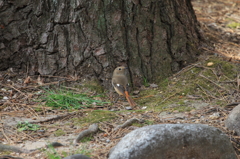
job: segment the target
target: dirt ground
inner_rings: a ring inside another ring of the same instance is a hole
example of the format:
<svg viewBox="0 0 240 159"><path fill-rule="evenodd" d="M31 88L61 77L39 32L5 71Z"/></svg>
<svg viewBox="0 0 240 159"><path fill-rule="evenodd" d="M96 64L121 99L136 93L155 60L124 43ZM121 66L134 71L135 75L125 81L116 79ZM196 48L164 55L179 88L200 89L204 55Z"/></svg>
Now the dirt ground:
<svg viewBox="0 0 240 159"><path fill-rule="evenodd" d="M73 78L55 77L47 76L49 77L31 77L32 82L22 73L16 73L14 70L10 69L0 73L0 94L3 98L0 102L0 113L1 123L0 142L25 149L30 150L38 148L45 148L46 144L54 142L58 142L64 145L53 149L49 148L33 151L29 153L4 153L0 152L0 156L5 155L20 157L28 159L41 159L50 158L48 154L55 154L55 158L73 154L80 153L89 155L93 158L100 159L106 158L109 151L119 140L129 132L141 126L152 124L175 123L199 123L206 124L217 127L223 131L229 136L238 155L240 158L240 139L232 132L227 130L224 125L224 121L231 110L240 102L239 87L236 82L229 87L220 86L214 82L210 81L219 87L217 91L222 95L224 102L219 103L217 95L209 94L206 90L207 98L202 98L198 96L179 94L175 93L165 98L161 103L171 101L172 96L177 96L182 99L182 103L170 102L167 105L166 111L160 111L147 104L147 98L151 98L151 96L161 96L165 93L156 85L151 85L135 92L136 102L145 103L133 110L125 110L126 103L121 101L113 106L106 104L102 107L95 107L83 110L68 111L66 110L55 110L44 106L44 102L37 100L43 91L42 86L55 85L57 88L60 79L64 79L69 82L71 87L78 82ZM201 48L203 56L200 57L199 62L184 69L169 79L169 89L172 89L171 84L175 84L182 80L181 75L194 68L200 67L206 70L205 63L210 64L207 60L213 56L233 64L239 68L240 52L240 0L192 0L196 15L201 27L201 31L206 41L208 41L206 45ZM99 131L85 142L81 142L76 147L72 143L79 133L88 128L88 126L98 121ZM42 129L38 131L17 131L16 126L19 121L28 121L32 123L40 125ZM123 129L114 129L125 122L129 119L142 119L132 123L132 126L128 126ZM147 90L157 92L156 94L142 96L141 92ZM175 108L183 105L193 109L185 111L181 111ZM221 93L230 88L237 91L232 92L231 96ZM99 110L98 114L102 114L96 121L94 112ZM91 118L93 121L83 121L79 119ZM111 113L107 114L100 110L110 110ZM73 124L78 120L82 123L78 125ZM93 90L88 94L97 94ZM104 97L100 100L106 100L110 97Z"/></svg>

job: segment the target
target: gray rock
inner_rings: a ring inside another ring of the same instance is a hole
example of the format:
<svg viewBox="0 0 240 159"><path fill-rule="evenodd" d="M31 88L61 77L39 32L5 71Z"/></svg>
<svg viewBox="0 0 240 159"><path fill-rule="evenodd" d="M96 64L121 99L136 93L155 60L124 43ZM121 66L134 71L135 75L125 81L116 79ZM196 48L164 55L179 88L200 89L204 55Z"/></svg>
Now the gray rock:
<svg viewBox="0 0 240 159"><path fill-rule="evenodd" d="M62 159L92 159L84 155L80 154L76 154L71 156L69 156Z"/></svg>
<svg viewBox="0 0 240 159"><path fill-rule="evenodd" d="M225 121L225 125L229 130L233 130L238 134L236 135L240 135L240 104L234 108L228 116L227 120Z"/></svg>
<svg viewBox="0 0 240 159"><path fill-rule="evenodd" d="M228 137L222 132L219 129L205 125L199 124L163 124L159 125L153 125L140 128L133 131L126 135L111 151L109 155L109 159L207 159L237 159L235 152Z"/></svg>

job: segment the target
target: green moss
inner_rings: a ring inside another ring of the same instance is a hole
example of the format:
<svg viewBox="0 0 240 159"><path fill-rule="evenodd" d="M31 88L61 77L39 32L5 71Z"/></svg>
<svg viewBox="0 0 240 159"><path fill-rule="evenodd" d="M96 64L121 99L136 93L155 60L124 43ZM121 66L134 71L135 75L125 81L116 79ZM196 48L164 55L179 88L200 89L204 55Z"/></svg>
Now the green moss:
<svg viewBox="0 0 240 159"><path fill-rule="evenodd" d="M94 80L90 81L85 81L81 82L81 85L75 85L74 87L78 89L79 89L80 92L88 93L92 94L92 92L97 92L95 93L99 94L103 95L104 94L104 90L103 86L98 82L100 81Z"/></svg>
<svg viewBox="0 0 240 159"><path fill-rule="evenodd" d="M237 73L238 67L232 63L227 61L222 60L219 58L212 58L207 61L206 62L206 63L211 62L213 62L214 65L210 67L213 68L214 68L215 73L217 73L221 75L222 74L228 77L229 78L235 78ZM226 80L226 78L222 78L221 80Z"/></svg>
<svg viewBox="0 0 240 159"><path fill-rule="evenodd" d="M162 91L166 90L169 84L169 78L167 78L163 80L158 83L159 89Z"/></svg>
<svg viewBox="0 0 240 159"><path fill-rule="evenodd" d="M117 115L113 112L101 110L95 110L91 112L87 112L85 117L76 119L74 119L75 124L80 125L78 124L83 125L87 124L88 125L94 123L100 123L98 122L108 121L117 117Z"/></svg>
<svg viewBox="0 0 240 159"><path fill-rule="evenodd" d="M240 23L234 22L232 22L228 24L227 23L227 27L234 28L235 29L236 28L240 28Z"/></svg>
<svg viewBox="0 0 240 159"><path fill-rule="evenodd" d="M1 150L0 155L4 155L3 156L5 155L9 155L13 153L10 151Z"/></svg>
<svg viewBox="0 0 240 159"><path fill-rule="evenodd" d="M100 94L104 93L104 89L98 81L94 80L92 81L90 81L83 84L83 87L88 88L92 91L95 91Z"/></svg>
<svg viewBox="0 0 240 159"><path fill-rule="evenodd" d="M176 107L173 109L178 111L181 112L187 112L192 110L194 108L186 106L182 105L183 106Z"/></svg>
<svg viewBox="0 0 240 159"><path fill-rule="evenodd" d="M54 134L56 137L61 136L62 136L66 133L61 129L58 129L58 130L54 132Z"/></svg>
<svg viewBox="0 0 240 159"><path fill-rule="evenodd" d="M82 143L87 142L88 142L94 139L92 135L88 135L90 136L87 136L80 140Z"/></svg>
<svg viewBox="0 0 240 159"><path fill-rule="evenodd" d="M159 93L159 90L155 89L145 89L147 90L143 90L140 92L140 96L141 96L137 101L137 102L139 105L143 105L147 104L148 105L152 105L158 101L157 97L155 95Z"/></svg>
<svg viewBox="0 0 240 159"><path fill-rule="evenodd" d="M136 102L141 105L147 106L147 110L160 111L172 111L176 110L180 111L188 111L193 109L192 107L188 107L188 105L184 104L184 100L188 99L188 96L195 96L199 97L198 100L205 100L210 101L219 105L224 105L224 94L230 90L234 90L236 87L234 83L226 83L226 81L234 81L238 72L238 66L232 63L215 56L211 56L205 61L200 61L196 66L194 65L187 67L180 73L176 75L165 80L159 81L158 84L159 87L156 89L149 89L141 91L140 95L141 97ZM179 105L180 107L172 108L168 106L174 103ZM210 61L214 64L210 66L207 65Z"/></svg>

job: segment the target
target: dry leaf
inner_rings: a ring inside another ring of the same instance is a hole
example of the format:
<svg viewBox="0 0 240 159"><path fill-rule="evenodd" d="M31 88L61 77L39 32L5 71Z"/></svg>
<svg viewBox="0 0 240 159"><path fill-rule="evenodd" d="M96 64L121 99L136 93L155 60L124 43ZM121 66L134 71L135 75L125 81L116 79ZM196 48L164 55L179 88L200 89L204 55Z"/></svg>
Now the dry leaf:
<svg viewBox="0 0 240 159"><path fill-rule="evenodd" d="M24 84L32 83L31 82L31 77L29 76L24 80Z"/></svg>
<svg viewBox="0 0 240 159"><path fill-rule="evenodd" d="M208 61L207 66L213 66L215 64L213 62L209 62Z"/></svg>
<svg viewBox="0 0 240 159"><path fill-rule="evenodd" d="M37 82L39 85L43 85L44 83L44 81L43 83L44 79L41 79L40 74L37 79Z"/></svg>

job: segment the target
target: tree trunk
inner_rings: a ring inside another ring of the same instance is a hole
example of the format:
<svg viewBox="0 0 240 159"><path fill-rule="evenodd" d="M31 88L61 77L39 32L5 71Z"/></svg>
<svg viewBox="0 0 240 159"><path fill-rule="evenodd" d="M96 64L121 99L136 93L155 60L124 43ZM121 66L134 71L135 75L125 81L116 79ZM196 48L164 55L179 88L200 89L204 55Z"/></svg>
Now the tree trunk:
<svg viewBox="0 0 240 159"><path fill-rule="evenodd" d="M55 1L45 0L18 0L14 1L0 0L0 71L12 67L16 67L23 70L27 70L30 75L38 74L45 75L71 75L76 74L81 77L88 78L94 77L99 79L106 86L110 85L110 81L112 74L114 68L120 65L128 65L132 81L134 86L140 86L143 80L152 81L165 78L180 70L183 67L195 61L199 53L198 48L200 41L200 35L197 28L198 24L190 0L91 0L59 0Z"/></svg>

